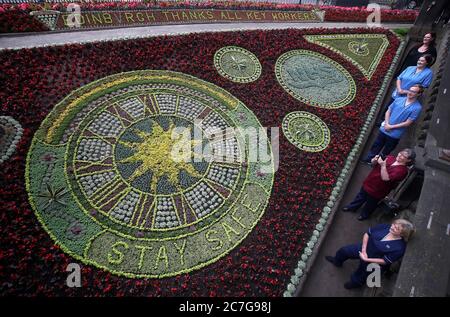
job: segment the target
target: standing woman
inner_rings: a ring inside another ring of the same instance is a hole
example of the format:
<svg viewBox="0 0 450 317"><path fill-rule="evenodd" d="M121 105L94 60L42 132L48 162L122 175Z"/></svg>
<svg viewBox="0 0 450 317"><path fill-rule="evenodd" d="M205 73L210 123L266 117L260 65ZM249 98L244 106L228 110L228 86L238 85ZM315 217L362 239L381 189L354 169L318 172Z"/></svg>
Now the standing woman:
<svg viewBox="0 0 450 317"><path fill-rule="evenodd" d="M425 88L429 87L432 81L433 77L433 71L428 67L432 61L432 55L426 54L418 58L415 66L411 66L406 68L397 78L396 84L396 88L392 94L392 98L395 99L398 97L404 97L412 86L419 84Z"/></svg>
<svg viewBox="0 0 450 317"><path fill-rule="evenodd" d="M381 125L381 122L385 119L385 114L390 105L394 102L396 98L401 97L406 97L409 89L415 85L419 85L424 88L428 88L430 86L433 79L433 71L429 67L429 65L432 61L432 56L426 53L417 60L416 66L411 66L406 68L397 78L396 84L396 88L393 92L391 96L391 100L385 105L380 113L381 117L377 123L377 125Z"/></svg>
<svg viewBox="0 0 450 317"><path fill-rule="evenodd" d="M341 267L347 259L360 259L360 264L357 270L351 275L351 279L343 285L348 289L361 287L366 284L366 280L369 273L366 268L371 262L380 265L382 272L387 270L392 263L400 259L404 255L406 248L406 243L414 232L415 229L412 223L404 219L396 219L391 225L387 224L380 224L370 228L368 230L363 237L362 243L345 246L339 249L334 257L326 255L326 259L337 267Z"/></svg>
<svg viewBox="0 0 450 317"><path fill-rule="evenodd" d="M436 37L435 33L427 33L423 38L422 43L415 46L410 50L407 56L404 61L402 69L404 69L410 66L415 66L420 56L425 55L423 54L428 54L432 56L432 60L428 66L431 67L434 63L436 59L437 54L435 46L435 41Z"/></svg>

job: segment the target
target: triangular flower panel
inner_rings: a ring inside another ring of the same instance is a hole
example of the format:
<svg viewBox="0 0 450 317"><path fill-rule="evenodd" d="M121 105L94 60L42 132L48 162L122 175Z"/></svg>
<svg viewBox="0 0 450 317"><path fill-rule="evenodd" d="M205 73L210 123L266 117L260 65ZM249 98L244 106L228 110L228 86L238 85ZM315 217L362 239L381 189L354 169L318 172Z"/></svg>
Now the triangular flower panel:
<svg viewBox="0 0 450 317"><path fill-rule="evenodd" d="M309 42L320 45L333 51L341 55L357 66L368 80L370 80L382 58L389 44L389 42L385 34L332 34L328 35L305 35L304 38Z"/></svg>

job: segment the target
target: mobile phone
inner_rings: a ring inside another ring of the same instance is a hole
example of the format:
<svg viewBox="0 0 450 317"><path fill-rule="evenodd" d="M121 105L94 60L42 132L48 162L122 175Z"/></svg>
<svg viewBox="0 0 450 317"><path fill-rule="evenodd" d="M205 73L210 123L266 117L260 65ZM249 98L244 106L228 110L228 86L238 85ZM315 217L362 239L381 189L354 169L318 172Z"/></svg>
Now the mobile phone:
<svg viewBox="0 0 450 317"><path fill-rule="evenodd" d="M380 153L379 156L382 160L385 160L385 156L386 157L383 153Z"/></svg>

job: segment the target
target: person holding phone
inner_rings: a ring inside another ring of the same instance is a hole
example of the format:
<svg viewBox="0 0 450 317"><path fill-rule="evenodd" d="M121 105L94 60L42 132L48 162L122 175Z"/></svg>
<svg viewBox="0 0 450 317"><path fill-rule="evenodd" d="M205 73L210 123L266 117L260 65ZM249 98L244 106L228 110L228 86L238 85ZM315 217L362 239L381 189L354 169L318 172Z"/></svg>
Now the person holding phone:
<svg viewBox="0 0 450 317"><path fill-rule="evenodd" d="M343 247L338 250L334 256L325 256L326 260L330 262L337 267L341 267L346 260L351 259L360 259L360 264L356 271L351 275L351 279L343 285L347 289L358 288L363 286L366 282L368 276L367 267L370 263L380 264L381 272L386 271L392 263L401 259L405 252L407 243L415 231L414 225L410 222L404 219L397 219L391 224L380 224L370 228L363 236L362 243L349 245Z"/></svg>
<svg viewBox="0 0 450 317"><path fill-rule="evenodd" d="M371 161L373 168L367 177L366 177L360 190L352 202L341 209L346 212L350 211L354 212L364 205L358 218L358 220L362 221L368 218L375 209L380 201L407 176L408 172L407 165L413 164L416 154L412 149L404 149L396 156L388 155L384 160L381 155L376 155Z"/></svg>

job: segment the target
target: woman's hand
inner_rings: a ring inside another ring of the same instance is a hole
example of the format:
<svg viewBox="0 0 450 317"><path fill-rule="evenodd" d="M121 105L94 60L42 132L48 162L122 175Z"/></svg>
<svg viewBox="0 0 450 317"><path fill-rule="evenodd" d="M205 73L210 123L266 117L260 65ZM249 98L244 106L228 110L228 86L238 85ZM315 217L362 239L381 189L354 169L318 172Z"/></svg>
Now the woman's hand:
<svg viewBox="0 0 450 317"><path fill-rule="evenodd" d="M368 260L368 257L366 252L364 252L360 251L359 254L360 259L364 261L365 262L369 261Z"/></svg>
<svg viewBox="0 0 450 317"><path fill-rule="evenodd" d="M378 158L381 156L377 155L373 158L372 157L371 164L374 164L378 162Z"/></svg>
<svg viewBox="0 0 450 317"><path fill-rule="evenodd" d="M384 166L386 166L386 158L384 161L380 156L377 161L378 164L383 167Z"/></svg>

